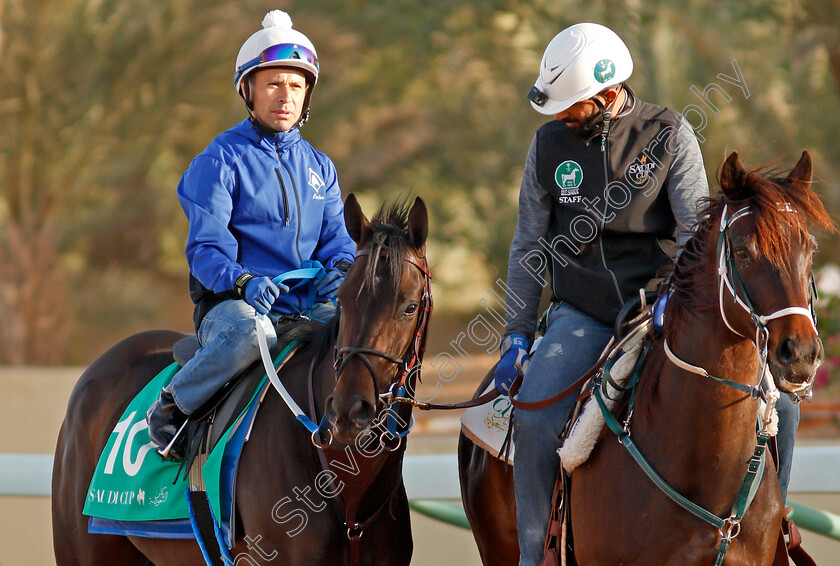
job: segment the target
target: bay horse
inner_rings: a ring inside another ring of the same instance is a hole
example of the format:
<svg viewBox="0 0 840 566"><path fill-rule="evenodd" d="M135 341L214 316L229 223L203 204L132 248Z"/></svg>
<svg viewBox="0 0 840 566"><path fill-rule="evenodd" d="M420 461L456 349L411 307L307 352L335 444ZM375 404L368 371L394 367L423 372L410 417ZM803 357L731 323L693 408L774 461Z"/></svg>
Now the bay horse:
<svg viewBox="0 0 840 566"><path fill-rule="evenodd" d="M683 498L724 520L725 526L719 530L674 502L648 476L606 426L588 460L572 471L568 494L574 552L567 562L585 565L710 565L724 559L727 565L773 565L784 511L776 476L770 457L751 503L741 520L729 520L750 460L756 452L759 402L755 395L766 366L778 391L806 395L824 355L810 307L812 296L812 258L817 246L808 225L831 232L835 227L816 194L810 190L812 164L807 151L787 175L760 168L746 171L734 151L725 161L718 177L723 194L707 200L699 213L697 226L674 267L669 286L659 293L670 292L662 335L654 338L638 383L634 410L626 430L645 460ZM479 548L496 549L481 555L485 565L516 565L515 521L512 476L502 463L476 447L462 434L459 449L462 489ZM730 541L724 558L718 553L723 538ZM495 510L483 507L485 498L499 502ZM480 486L493 486L495 493L488 493Z"/></svg>
<svg viewBox="0 0 840 566"><path fill-rule="evenodd" d="M280 380L301 407L310 406L315 424L327 414L332 445L318 443L272 391L266 395L242 452L236 487L236 542L231 554L237 564L280 564L298 566L353 564L372 566L409 564L413 550L408 503L401 476L405 443L396 437L379 436L380 450L373 449L370 442L359 443L357 437L381 425L385 412L400 413L395 422L408 422L412 407L401 405L399 411L386 403L397 381L416 379L431 307L430 278L424 254L429 220L425 203L418 197L410 208L404 200L383 207L369 223L352 193L344 204L347 229L357 245L357 257L338 292L338 310L332 321L299 332L307 344L279 372ZM84 372L72 393L57 443L52 484L52 509L55 553L58 566L205 565L195 541L89 534L82 511L89 483L100 454L125 407L153 376L172 362L172 345L184 335L162 330L133 335L111 348ZM356 474L339 474L328 489L317 491L316 477L334 460L340 460Z"/></svg>

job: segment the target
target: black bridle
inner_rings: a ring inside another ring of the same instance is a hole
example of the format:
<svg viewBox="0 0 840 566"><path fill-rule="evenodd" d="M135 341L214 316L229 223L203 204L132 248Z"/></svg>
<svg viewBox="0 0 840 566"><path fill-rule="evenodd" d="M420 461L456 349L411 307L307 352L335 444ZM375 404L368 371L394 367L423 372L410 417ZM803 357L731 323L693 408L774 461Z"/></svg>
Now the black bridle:
<svg viewBox="0 0 840 566"><path fill-rule="evenodd" d="M369 371L373 381L375 395L377 399L381 397L392 398L396 396L395 392L405 385L408 376L413 373L419 374L425 349L429 318L433 309L433 297L431 291L431 276L425 257L418 257L408 251L401 259L417 268L424 277L424 287L418 311L418 315L413 337L404 354L400 357L373 348L365 347L347 346L340 349L336 346L334 365L337 381L349 361L355 358L359 358ZM397 365L398 370L386 393L379 394L377 374L368 356L374 356L382 358ZM371 256L371 251L368 249L358 251L356 258ZM387 247L379 250L379 257L389 257L390 251Z"/></svg>

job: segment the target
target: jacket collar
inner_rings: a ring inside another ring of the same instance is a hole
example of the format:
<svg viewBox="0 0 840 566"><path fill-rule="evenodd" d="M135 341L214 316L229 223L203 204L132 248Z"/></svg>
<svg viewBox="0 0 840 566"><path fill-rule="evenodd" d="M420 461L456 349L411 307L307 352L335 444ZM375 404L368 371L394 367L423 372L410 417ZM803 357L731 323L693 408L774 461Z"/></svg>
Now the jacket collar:
<svg viewBox="0 0 840 566"><path fill-rule="evenodd" d="M623 87L626 93L626 97L616 115L612 119L612 125L614 126L618 120L629 115L635 111L637 104L637 97L634 91L625 83ZM594 141L601 136L600 128L592 137L585 141L587 146L588 146Z"/></svg>
<svg viewBox="0 0 840 566"><path fill-rule="evenodd" d="M274 133L267 130L250 117L239 124L236 128L237 132L244 136L258 146L265 146L269 148L273 151L278 150L283 151L301 139L300 132L296 126L287 132Z"/></svg>

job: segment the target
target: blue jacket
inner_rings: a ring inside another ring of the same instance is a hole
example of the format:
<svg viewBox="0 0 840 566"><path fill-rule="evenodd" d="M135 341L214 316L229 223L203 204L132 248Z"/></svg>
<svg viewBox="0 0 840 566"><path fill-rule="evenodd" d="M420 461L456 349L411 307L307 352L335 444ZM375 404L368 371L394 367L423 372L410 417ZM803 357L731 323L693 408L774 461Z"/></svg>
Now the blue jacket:
<svg viewBox="0 0 840 566"><path fill-rule="evenodd" d="M300 267L302 260L316 259L329 269L338 261L353 261L355 246L345 227L341 194L334 165L329 158L302 139L297 128L271 136L246 119L214 139L205 150L193 160L178 186L178 196L190 224L186 253L190 271L190 294L196 306L195 319L196 329L208 310L223 300L237 297L233 282L244 273L272 277ZM296 313L302 310L305 292L294 290L280 296L272 309L284 313Z"/></svg>

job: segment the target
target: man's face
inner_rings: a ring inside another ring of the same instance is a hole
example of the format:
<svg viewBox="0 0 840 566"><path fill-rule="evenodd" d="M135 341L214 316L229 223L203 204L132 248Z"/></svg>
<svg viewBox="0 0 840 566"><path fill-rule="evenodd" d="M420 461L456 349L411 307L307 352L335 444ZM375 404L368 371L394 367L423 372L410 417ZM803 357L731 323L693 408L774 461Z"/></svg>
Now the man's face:
<svg viewBox="0 0 840 566"><path fill-rule="evenodd" d="M576 135L584 139L588 139L595 135L600 129L603 122L603 116L598 107L590 98L576 103L564 111L555 115L556 119L563 121Z"/></svg>
<svg viewBox="0 0 840 566"><path fill-rule="evenodd" d="M254 114L265 127L276 132L287 132L297 123L301 115L307 88L305 75L301 72L293 69L283 68L269 68L256 71L250 79L252 82L251 86L253 110Z"/></svg>

